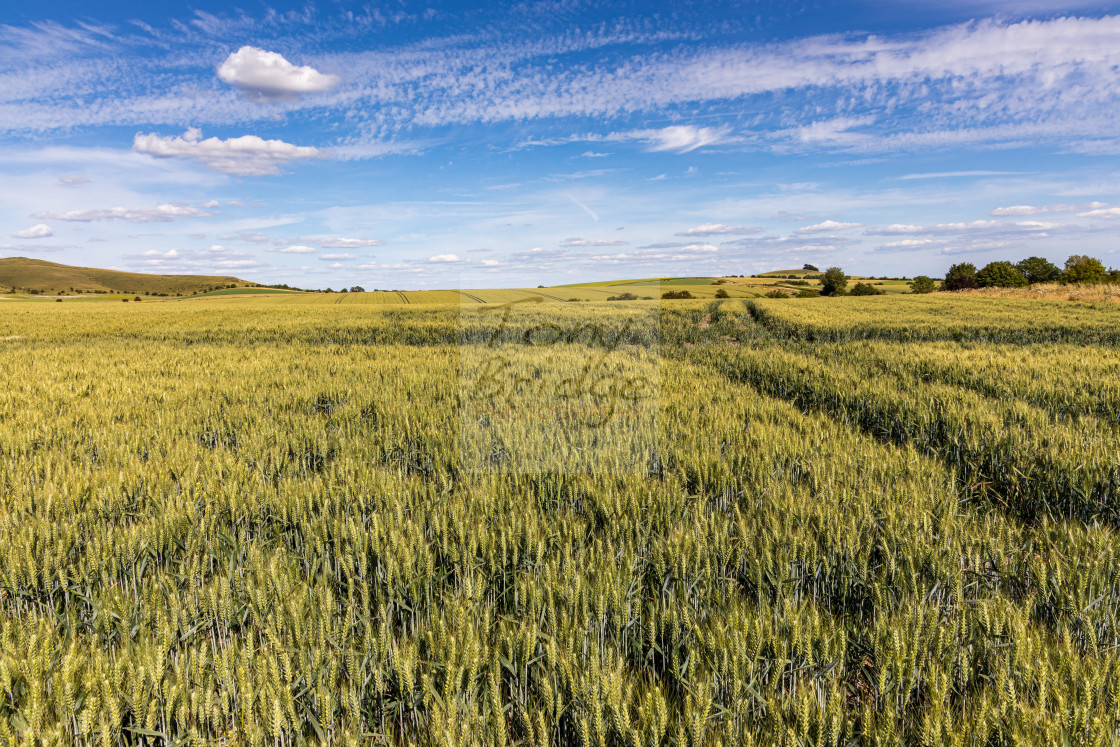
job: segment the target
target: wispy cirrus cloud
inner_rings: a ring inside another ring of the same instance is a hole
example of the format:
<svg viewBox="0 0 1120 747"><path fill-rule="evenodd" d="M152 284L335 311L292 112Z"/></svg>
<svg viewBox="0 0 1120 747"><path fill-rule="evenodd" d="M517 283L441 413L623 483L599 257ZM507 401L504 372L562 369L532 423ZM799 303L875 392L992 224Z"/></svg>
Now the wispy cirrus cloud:
<svg viewBox="0 0 1120 747"><path fill-rule="evenodd" d="M577 237L572 237L564 240L560 245L563 247L592 247L623 246L630 243L624 240L609 240L603 239L593 240Z"/></svg>
<svg viewBox="0 0 1120 747"><path fill-rule="evenodd" d="M165 203L152 208L132 208L116 207L105 209L85 209L60 212L40 212L35 214L34 218L73 222L122 221L135 223L168 222L183 218L198 218L209 217L209 213L187 205Z"/></svg>
<svg viewBox="0 0 1120 747"><path fill-rule="evenodd" d="M839 34L767 43L729 43L692 35L617 29L554 31L533 39L493 42L465 33L362 51L305 56L302 67L260 47L243 47L218 64L212 42L199 53L200 34L154 30L167 52L144 59L152 74L139 75L134 58L152 48L151 32L118 39L100 30L54 26L20 30L18 42L43 54L0 57L0 74L41 83L0 88L0 132L37 131L102 124L152 126L190 121L208 124L237 124L263 117L254 104L225 89L224 79L261 98L317 95L281 103L285 111L343 111L362 135L431 129L455 124L542 121L584 116L607 124L637 113L668 112L682 121L666 127L645 129L606 128L601 138L635 142L652 151L683 152L720 145L767 148L778 146L867 150L928 149L964 143L1093 142L1102 147L1120 139L1120 44L1120 16L1018 21L986 20L891 36ZM756 116L749 134L726 122L702 125L687 121L687 106L699 103L732 119L748 99ZM596 65L555 66L556 55L596 49ZM101 99L95 108L73 103L94 79ZM250 16L236 23L206 22L224 34L253 27ZM82 50L78 60L48 53L54 42ZM344 34L339 24L323 24L319 39ZM346 70L346 80L332 78L319 69ZM191 96L208 74L207 96ZM197 62L183 65L186 52Z"/></svg>

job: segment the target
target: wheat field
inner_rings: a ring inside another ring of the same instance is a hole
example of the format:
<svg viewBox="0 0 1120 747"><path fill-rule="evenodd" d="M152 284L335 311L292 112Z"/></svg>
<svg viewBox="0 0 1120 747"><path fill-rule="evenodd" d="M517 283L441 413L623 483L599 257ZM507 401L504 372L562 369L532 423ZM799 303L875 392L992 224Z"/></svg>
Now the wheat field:
<svg viewBox="0 0 1120 747"><path fill-rule="evenodd" d="M650 302L481 304L303 304L275 299L203 299L181 304L11 304L0 313L0 739L9 744L183 745L1111 745L1120 742L1120 388L1117 305L942 296Z"/></svg>

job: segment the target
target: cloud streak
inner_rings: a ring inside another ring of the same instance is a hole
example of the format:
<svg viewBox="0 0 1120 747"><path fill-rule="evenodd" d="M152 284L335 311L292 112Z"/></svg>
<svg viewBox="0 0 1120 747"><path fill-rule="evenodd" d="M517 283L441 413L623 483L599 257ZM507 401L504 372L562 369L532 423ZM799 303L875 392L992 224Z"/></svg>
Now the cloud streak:
<svg viewBox="0 0 1120 747"><path fill-rule="evenodd" d="M191 128L181 136L160 136L153 133L135 135L132 148L136 152L159 158L186 158L195 159L213 170L233 175L250 176L279 174L281 166L293 160L325 157L325 153L314 147L293 145L277 139L266 140L254 135L248 135L224 140L214 137L203 140L199 129Z"/></svg>

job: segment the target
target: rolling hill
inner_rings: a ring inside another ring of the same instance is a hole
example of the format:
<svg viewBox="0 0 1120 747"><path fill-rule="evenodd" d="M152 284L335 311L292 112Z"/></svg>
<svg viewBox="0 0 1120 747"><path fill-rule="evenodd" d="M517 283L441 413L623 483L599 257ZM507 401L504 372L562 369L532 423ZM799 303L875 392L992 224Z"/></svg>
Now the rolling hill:
<svg viewBox="0 0 1120 747"><path fill-rule="evenodd" d="M41 260L18 257L0 258L0 291L14 288L18 292L37 292L49 294L67 292L100 292L151 295L183 295L231 286L247 286L255 284L230 276L168 275L132 273L101 269L70 266Z"/></svg>

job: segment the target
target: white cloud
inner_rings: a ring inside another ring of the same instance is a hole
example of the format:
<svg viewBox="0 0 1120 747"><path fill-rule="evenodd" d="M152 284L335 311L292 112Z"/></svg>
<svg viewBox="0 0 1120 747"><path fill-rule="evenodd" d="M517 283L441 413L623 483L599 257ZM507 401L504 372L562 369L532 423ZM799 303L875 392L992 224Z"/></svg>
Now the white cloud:
<svg viewBox="0 0 1120 747"><path fill-rule="evenodd" d="M310 237L303 240L308 243L312 243L324 248L342 248L349 249L380 246L385 242L373 239L362 239L337 237L327 238Z"/></svg>
<svg viewBox="0 0 1120 747"><path fill-rule="evenodd" d="M53 229L49 226L45 224L37 224L26 229L14 231L11 237L28 239L31 238L41 238L53 236Z"/></svg>
<svg viewBox="0 0 1120 747"><path fill-rule="evenodd" d="M1023 216L1036 214L1046 212L1048 208L1025 205L1017 205L1013 206L996 208L990 212L991 216Z"/></svg>
<svg viewBox="0 0 1120 747"><path fill-rule="evenodd" d="M799 228L796 232L800 234L806 234L821 233L833 231L848 230L862 227L863 223L847 222L839 222L831 220L826 220L822 222L812 225Z"/></svg>
<svg viewBox="0 0 1120 747"><path fill-rule="evenodd" d="M325 261L338 260L352 260L356 259L356 256L352 254L342 253L332 253L330 254L324 254L320 256L320 259Z"/></svg>
<svg viewBox="0 0 1120 747"><path fill-rule="evenodd" d="M39 212L34 217L41 219L50 219L74 222L88 222L108 220L119 220L136 223L159 222L167 222L180 218L196 218L209 217L209 214L189 206L170 204L161 204L154 208L138 209L130 209L122 207L115 207L107 209L74 210L61 213Z"/></svg>
<svg viewBox="0 0 1120 747"><path fill-rule="evenodd" d="M84 185L90 182L88 178L78 175L68 175L60 177L59 182L62 186L73 187Z"/></svg>
<svg viewBox="0 0 1120 747"><path fill-rule="evenodd" d="M457 255L448 253L449 254L441 254L433 256L428 259L428 262L435 263L453 263L463 261Z"/></svg>
<svg viewBox="0 0 1120 747"><path fill-rule="evenodd" d="M740 226L715 223L705 223L698 226L676 233L675 235L684 237L697 236L730 235L736 235L758 233L763 229L756 227Z"/></svg>
<svg viewBox="0 0 1120 747"><path fill-rule="evenodd" d="M208 251L218 253L226 251L225 247L221 245L215 244L210 247Z"/></svg>
<svg viewBox="0 0 1120 747"><path fill-rule="evenodd" d="M639 140L648 143L648 150L653 152L668 151L679 153L687 153L702 147L732 142L736 139L729 137L730 127L699 127L688 125L676 125L660 129L652 129L636 130L608 135L605 140Z"/></svg>
<svg viewBox="0 0 1120 747"><path fill-rule="evenodd" d="M1120 218L1120 207L1116 207L1112 208L1106 208L1096 209L1084 212L1078 214L1079 217L1102 218L1106 218L1111 219L1116 218Z"/></svg>
<svg viewBox="0 0 1120 747"><path fill-rule="evenodd" d="M874 235L889 235L919 233L936 234L955 234L982 231L1001 231L1023 229L1028 231L1052 229L1063 224L1028 221L1010 223L1001 221L977 220L969 222L954 222L926 226L901 224L895 224L882 229L872 229L867 232Z"/></svg>
<svg viewBox="0 0 1120 747"><path fill-rule="evenodd" d="M563 241L560 245L564 247L592 247L621 246L628 245L629 241L619 240L590 240L577 237L573 237Z"/></svg>
<svg viewBox="0 0 1120 747"><path fill-rule="evenodd" d="M480 264L485 267L496 267L501 265L501 262L491 259L485 259L487 260L482 260Z"/></svg>
<svg viewBox="0 0 1120 747"><path fill-rule="evenodd" d="M994 176L1015 175L1019 175L1025 172L998 171L984 170L965 170L963 171L933 172L906 174L898 177L901 180L917 180L950 178Z"/></svg>
<svg viewBox="0 0 1120 747"><path fill-rule="evenodd" d="M183 136L160 136L154 133L144 134L136 133L132 150L159 158L192 158L217 171L240 176L271 175L280 173L279 167L292 160L325 157L325 152L310 146L297 146L277 139L265 140L253 134L224 140L214 137L202 140L200 130L191 127Z"/></svg>
<svg viewBox="0 0 1120 747"><path fill-rule="evenodd" d="M302 245L292 245L285 247L272 250L267 250L283 254L310 254L317 253L319 250L313 247Z"/></svg>
<svg viewBox="0 0 1120 747"><path fill-rule="evenodd" d="M201 207L205 209L210 209L214 208L219 207L220 203L216 200L209 200L209 201L202 203Z"/></svg>
<svg viewBox="0 0 1120 747"><path fill-rule="evenodd" d="M321 73L310 66L295 66L281 55L250 46L243 46L236 52L230 54L217 70L218 77L223 81L234 86L251 98L258 101L292 100L303 94L328 91L339 83L338 76Z"/></svg>

